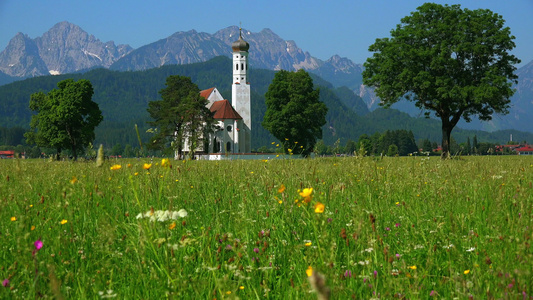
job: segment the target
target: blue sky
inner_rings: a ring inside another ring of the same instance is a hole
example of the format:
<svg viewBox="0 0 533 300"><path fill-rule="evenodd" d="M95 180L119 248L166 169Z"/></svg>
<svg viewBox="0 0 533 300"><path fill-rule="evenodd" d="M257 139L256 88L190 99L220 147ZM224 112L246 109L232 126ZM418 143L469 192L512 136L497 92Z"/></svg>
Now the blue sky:
<svg viewBox="0 0 533 300"><path fill-rule="evenodd" d="M201 32L214 33L223 28L242 23L242 27L253 32L258 32L268 27L285 40L294 40L298 47L318 58L325 60L336 54L349 58L357 63L363 63L370 54L367 47L378 38L389 36L389 32L399 23L401 18L409 14L426 1L408 0L369 0L365 1L353 0L344 1L330 0L271 0L267 1L249 0L220 1L196 0L189 1L175 0L153 1L139 0L0 0L0 51L6 47L10 39L18 32L26 33L31 39L40 36L58 22L68 21L77 25L90 34L104 42L112 40L117 44L128 44L135 48L167 37L176 32L194 29ZM502 15L514 36L517 46L513 52L522 62L520 66L533 60L533 0L514 0L510 1L496 0L457 0L455 1L432 1L443 4L458 4L469 9L486 8Z"/></svg>

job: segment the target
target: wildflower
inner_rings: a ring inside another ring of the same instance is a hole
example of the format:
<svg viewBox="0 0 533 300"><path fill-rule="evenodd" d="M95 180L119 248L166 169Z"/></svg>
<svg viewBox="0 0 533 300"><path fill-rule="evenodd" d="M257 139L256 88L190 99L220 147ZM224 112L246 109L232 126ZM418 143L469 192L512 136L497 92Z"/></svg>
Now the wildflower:
<svg viewBox="0 0 533 300"><path fill-rule="evenodd" d="M15 221L18 219L14 216L13 217L12 216L10 220L14 222Z"/></svg>
<svg viewBox="0 0 533 300"><path fill-rule="evenodd" d="M400 223L396 223L395 226L396 227L400 227Z"/></svg>
<svg viewBox="0 0 533 300"><path fill-rule="evenodd" d="M34 228L36 228L33 224L30 229L32 231L36 229Z"/></svg>
<svg viewBox="0 0 533 300"><path fill-rule="evenodd" d="M169 229L172 230L176 227L176 223L174 222L169 225Z"/></svg>
<svg viewBox="0 0 533 300"><path fill-rule="evenodd" d="M244 290L246 288L244 286L240 286L239 288L240 290Z"/></svg>
<svg viewBox="0 0 533 300"><path fill-rule="evenodd" d="M284 184L281 184L281 185L278 190L278 193L283 193L285 191L286 187L285 188Z"/></svg>
<svg viewBox="0 0 533 300"><path fill-rule="evenodd" d="M400 205L400 202L398 202L394 203L398 206Z"/></svg>
<svg viewBox="0 0 533 300"><path fill-rule="evenodd" d="M254 248L253 250L255 253L259 253L259 249L258 248Z"/></svg>
<svg viewBox="0 0 533 300"><path fill-rule="evenodd" d="M319 202L318 201L315 205L315 210L314 208L315 213L322 213L324 212L324 208L325 208L324 204L323 204Z"/></svg>
<svg viewBox="0 0 533 300"><path fill-rule="evenodd" d="M435 296L436 293L433 289L430 293L430 296Z"/></svg>
<svg viewBox="0 0 533 300"><path fill-rule="evenodd" d="M2 285L5 287L8 287L10 282L8 279L6 279L2 281Z"/></svg>
<svg viewBox="0 0 533 300"><path fill-rule="evenodd" d="M376 278L378 274L377 270L374 270L373 274L374 278Z"/></svg>
<svg viewBox="0 0 533 300"><path fill-rule="evenodd" d="M304 243L305 241L305 246L309 247L310 245L311 247L312 243L310 240L305 240Z"/></svg>
<svg viewBox="0 0 533 300"><path fill-rule="evenodd" d="M397 254L395 255L398 260L399 260L401 256L399 255L401 254Z"/></svg>
<svg viewBox="0 0 533 300"><path fill-rule="evenodd" d="M129 168L133 167L132 166L132 164L128 163L127 166Z"/></svg>
<svg viewBox="0 0 533 300"><path fill-rule="evenodd" d="M64 219L60 221L60 224L63 225L67 223L68 221L65 219Z"/></svg>
<svg viewBox="0 0 533 300"><path fill-rule="evenodd" d="M311 193L312 195L313 188L305 188L303 191L299 192L300 196L304 198L304 200L302 200L306 203L309 203L312 199Z"/></svg>
<svg viewBox="0 0 533 300"><path fill-rule="evenodd" d="M308 266L308 267L305 272L306 272L307 276L310 277L313 275L313 268L310 266Z"/></svg>
<svg viewBox="0 0 533 300"><path fill-rule="evenodd" d="M463 272L465 275L466 275L470 273L470 270L468 269Z"/></svg>
<svg viewBox="0 0 533 300"><path fill-rule="evenodd" d="M344 274L344 276L345 278L352 277L352 272L350 270L346 270Z"/></svg>
<svg viewBox="0 0 533 300"><path fill-rule="evenodd" d="M227 291L226 294L229 295L233 292L230 291Z"/></svg>
<svg viewBox="0 0 533 300"><path fill-rule="evenodd" d="M71 180L70 181L71 184L74 184L79 180L75 177L77 176L73 176Z"/></svg>
<svg viewBox="0 0 533 300"><path fill-rule="evenodd" d="M145 163L143 166L143 169L148 170L151 168L152 164Z"/></svg>
<svg viewBox="0 0 533 300"><path fill-rule="evenodd" d="M43 246L43 242L40 240L36 240L34 243L34 245L36 249L36 250L40 250Z"/></svg>
<svg viewBox="0 0 533 300"><path fill-rule="evenodd" d="M121 165L117 164L116 164L112 166L111 165L110 170L117 170L121 169Z"/></svg>
<svg viewBox="0 0 533 300"><path fill-rule="evenodd" d="M474 247L472 247L468 249L467 248L466 252L471 252L475 251L476 248Z"/></svg>
<svg viewBox="0 0 533 300"><path fill-rule="evenodd" d="M418 269L417 268L416 265L412 265L414 266L410 266L407 268L414 270Z"/></svg>
<svg viewBox="0 0 533 300"><path fill-rule="evenodd" d="M140 173L136 172L135 171L134 176L136 176Z"/></svg>
<svg viewBox="0 0 533 300"><path fill-rule="evenodd" d="M171 165L169 159L163 158L161 162L161 166L164 167L170 167Z"/></svg>
<svg viewBox="0 0 533 300"><path fill-rule="evenodd" d="M390 231L390 228L388 227L386 227L386 231Z"/></svg>

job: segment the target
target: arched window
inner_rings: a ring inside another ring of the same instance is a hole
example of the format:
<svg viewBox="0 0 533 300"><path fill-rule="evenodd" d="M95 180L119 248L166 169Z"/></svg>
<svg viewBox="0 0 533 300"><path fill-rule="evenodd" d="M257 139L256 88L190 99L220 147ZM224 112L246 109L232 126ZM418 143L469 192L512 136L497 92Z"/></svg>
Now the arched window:
<svg viewBox="0 0 533 300"><path fill-rule="evenodd" d="M245 64L241 63L241 70L244 70L244 65Z"/></svg>
<svg viewBox="0 0 533 300"><path fill-rule="evenodd" d="M237 62L236 66L236 70L239 70L239 64Z"/></svg>
<svg viewBox="0 0 533 300"><path fill-rule="evenodd" d="M232 126L230 125L228 125L226 129L227 129L228 132L231 132L232 130Z"/></svg>
<svg viewBox="0 0 533 300"><path fill-rule="evenodd" d="M229 140L226 145L226 150L227 152L231 152L231 143Z"/></svg>

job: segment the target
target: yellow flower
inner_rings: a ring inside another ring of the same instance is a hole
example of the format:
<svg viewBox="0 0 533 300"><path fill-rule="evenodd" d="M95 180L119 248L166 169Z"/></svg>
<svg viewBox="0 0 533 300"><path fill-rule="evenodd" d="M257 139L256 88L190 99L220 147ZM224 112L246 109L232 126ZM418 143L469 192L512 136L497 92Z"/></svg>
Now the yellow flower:
<svg viewBox="0 0 533 300"><path fill-rule="evenodd" d="M285 188L284 184L281 184L281 185L278 190L278 193L283 193L285 191L286 187Z"/></svg>
<svg viewBox="0 0 533 300"><path fill-rule="evenodd" d="M71 184L75 184L78 180L74 175L70 181Z"/></svg>
<svg viewBox="0 0 533 300"><path fill-rule="evenodd" d="M279 144L276 144L276 147L279 147Z"/></svg>
<svg viewBox="0 0 533 300"><path fill-rule="evenodd" d="M465 270L464 273L466 275L470 273L470 272L469 268L468 270Z"/></svg>
<svg viewBox="0 0 533 300"><path fill-rule="evenodd" d="M315 205L315 213L323 213L325 208L324 204L323 204L319 202L318 201Z"/></svg>
<svg viewBox="0 0 533 300"><path fill-rule="evenodd" d="M110 170L117 170L121 169L121 165L117 164L116 164L112 166L111 165Z"/></svg>
<svg viewBox="0 0 533 300"><path fill-rule="evenodd" d="M407 268L414 270L418 269L417 268L416 265L412 265L414 266L410 266Z"/></svg>
<svg viewBox="0 0 533 300"><path fill-rule="evenodd" d="M311 202L312 198L311 193L312 195L313 188L305 188L303 191L299 192L300 196L304 198L303 202L306 203L307 203Z"/></svg>
<svg viewBox="0 0 533 300"><path fill-rule="evenodd" d="M10 221L11 220L12 221L16 221L17 219L15 216L11 217Z"/></svg>
<svg viewBox="0 0 533 300"><path fill-rule="evenodd" d="M136 172L135 171L134 176L136 176L140 173Z"/></svg>
<svg viewBox="0 0 533 300"><path fill-rule="evenodd" d="M244 286L240 286L239 288L240 290L244 290L246 288Z"/></svg>
<svg viewBox="0 0 533 300"><path fill-rule="evenodd" d="M31 231L35 230L36 227L33 225L31 227Z"/></svg>
<svg viewBox="0 0 533 300"><path fill-rule="evenodd" d="M230 291L227 291L226 294L229 295L233 292Z"/></svg>
<svg viewBox="0 0 533 300"><path fill-rule="evenodd" d="M270 143L273 145L276 143L274 142Z"/></svg>
<svg viewBox="0 0 533 300"><path fill-rule="evenodd" d="M279 200L278 203L281 204L284 202L281 200Z"/></svg>
<svg viewBox="0 0 533 300"><path fill-rule="evenodd" d="M313 188L305 188L303 191L299 192L300 196L305 198L310 196L312 194Z"/></svg>
<svg viewBox="0 0 533 300"><path fill-rule="evenodd" d="M68 221L65 219L64 219L60 221L60 224L63 225L67 223Z"/></svg>
<svg viewBox="0 0 533 300"><path fill-rule="evenodd" d="M161 166L164 167L170 167L171 165L169 159L163 158L161 162Z"/></svg>
<svg viewBox="0 0 533 300"><path fill-rule="evenodd" d="M128 163L127 166L129 168L133 167L132 166L132 164Z"/></svg>
<svg viewBox="0 0 533 300"><path fill-rule="evenodd" d="M148 170L151 168L152 164L145 163L143 166L143 169Z"/></svg>
<svg viewBox="0 0 533 300"><path fill-rule="evenodd" d="M174 221L173 223L169 225L169 229L171 230L175 228L176 227L176 223Z"/></svg>
<svg viewBox="0 0 533 300"><path fill-rule="evenodd" d="M306 272L307 276L310 277L312 276L313 272L313 268L310 266L308 266L308 267L305 272Z"/></svg>
<svg viewBox="0 0 533 300"><path fill-rule="evenodd" d="M305 244L305 246L309 247L310 245L311 247L312 243L311 241L307 241Z"/></svg>

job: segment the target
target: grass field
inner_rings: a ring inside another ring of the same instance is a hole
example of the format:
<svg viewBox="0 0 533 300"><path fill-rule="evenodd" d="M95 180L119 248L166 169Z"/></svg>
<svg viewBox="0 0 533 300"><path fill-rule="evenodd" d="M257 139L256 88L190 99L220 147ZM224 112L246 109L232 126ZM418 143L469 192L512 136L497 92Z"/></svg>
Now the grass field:
<svg viewBox="0 0 533 300"><path fill-rule="evenodd" d="M371 158L332 158L305 160L233 161L208 162L204 161L121 160L108 162L98 169L94 163L30 160L0 160L0 298L27 299L35 298L78 299L118 298L141 299L181 298L198 299L306 299L330 293L332 299L428 299L463 299L474 298L533 299L533 157L472 157L443 161L438 158L404 157L379 160Z"/></svg>

